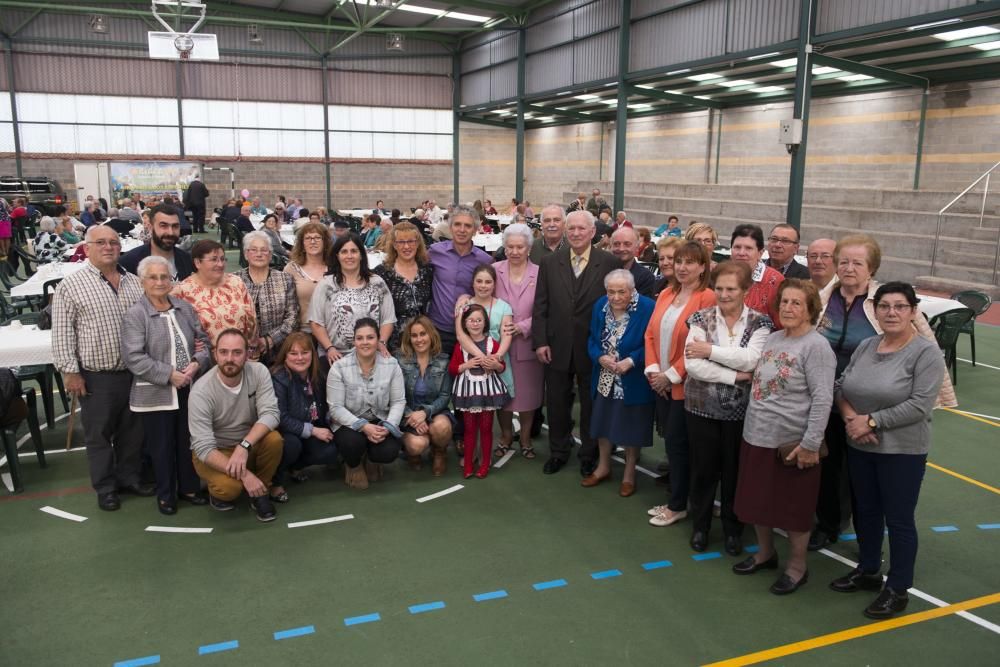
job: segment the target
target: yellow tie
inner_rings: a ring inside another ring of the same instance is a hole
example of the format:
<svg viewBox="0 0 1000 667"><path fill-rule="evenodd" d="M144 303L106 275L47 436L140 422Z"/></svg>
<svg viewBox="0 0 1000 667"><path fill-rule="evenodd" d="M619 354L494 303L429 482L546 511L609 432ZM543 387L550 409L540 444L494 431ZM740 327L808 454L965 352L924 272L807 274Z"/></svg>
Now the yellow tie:
<svg viewBox="0 0 1000 667"><path fill-rule="evenodd" d="M583 256L581 255L574 254L572 259L573 266L574 276L577 277L581 274L583 269L582 265L583 261Z"/></svg>

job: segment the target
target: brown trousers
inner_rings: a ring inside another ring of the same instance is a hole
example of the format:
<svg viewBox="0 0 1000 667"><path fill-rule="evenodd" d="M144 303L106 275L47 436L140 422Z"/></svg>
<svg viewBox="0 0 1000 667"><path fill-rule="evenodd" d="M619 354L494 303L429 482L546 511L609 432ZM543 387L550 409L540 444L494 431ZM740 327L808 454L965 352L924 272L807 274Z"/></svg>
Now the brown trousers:
<svg viewBox="0 0 1000 667"><path fill-rule="evenodd" d="M257 476L269 488L281 459L283 444L282 436L276 431L272 431L250 449L246 468ZM205 480L210 494L217 499L229 502L236 500L244 490L242 482L230 477L225 473L216 470L192 454L195 471L199 477ZM219 452L228 458L234 452L234 447L218 448Z"/></svg>

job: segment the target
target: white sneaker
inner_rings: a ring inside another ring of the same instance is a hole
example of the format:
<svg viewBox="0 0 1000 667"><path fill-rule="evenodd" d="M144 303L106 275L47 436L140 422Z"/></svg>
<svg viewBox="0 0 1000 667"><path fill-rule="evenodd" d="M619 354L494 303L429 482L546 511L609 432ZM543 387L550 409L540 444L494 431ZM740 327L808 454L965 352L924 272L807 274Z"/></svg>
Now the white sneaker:
<svg viewBox="0 0 1000 667"><path fill-rule="evenodd" d="M655 516L662 513L669 508L665 503L664 505L658 505L651 508L647 511L648 516Z"/></svg>
<svg viewBox="0 0 1000 667"><path fill-rule="evenodd" d="M649 521L650 524L656 526L668 526L680 521L687 517L687 512L685 511L674 512L666 508L664 511L652 517Z"/></svg>

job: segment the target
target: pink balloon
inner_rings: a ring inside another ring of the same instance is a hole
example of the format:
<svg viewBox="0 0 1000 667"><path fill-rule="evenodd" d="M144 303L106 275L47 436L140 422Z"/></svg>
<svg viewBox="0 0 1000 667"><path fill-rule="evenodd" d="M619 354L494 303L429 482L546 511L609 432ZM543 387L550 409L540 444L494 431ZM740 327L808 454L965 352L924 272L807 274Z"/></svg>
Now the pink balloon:
<svg viewBox="0 0 1000 667"><path fill-rule="evenodd" d="M242 197L246 198L249 197L250 193L251 192L247 189L243 189L241 192Z"/></svg>

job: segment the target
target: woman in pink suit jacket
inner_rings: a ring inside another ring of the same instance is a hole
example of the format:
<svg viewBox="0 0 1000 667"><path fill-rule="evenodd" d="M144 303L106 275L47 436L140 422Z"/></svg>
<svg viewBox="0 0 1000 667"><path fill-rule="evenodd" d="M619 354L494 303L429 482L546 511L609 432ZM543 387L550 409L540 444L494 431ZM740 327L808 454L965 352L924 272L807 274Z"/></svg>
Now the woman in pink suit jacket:
<svg viewBox="0 0 1000 667"><path fill-rule="evenodd" d="M513 412L517 411L520 424L520 449L523 456L530 459L535 457L531 439L531 427L534 413L541 405L543 398L544 368L537 358L533 349L531 334L532 313L539 267L528 260L533 238L531 231L525 224L519 223L508 226L502 236L507 260L493 264L497 274L496 296L510 304L514 316L509 326L513 341L508 352L515 387L514 398L497 414L501 430L499 451L504 452L513 445Z"/></svg>

